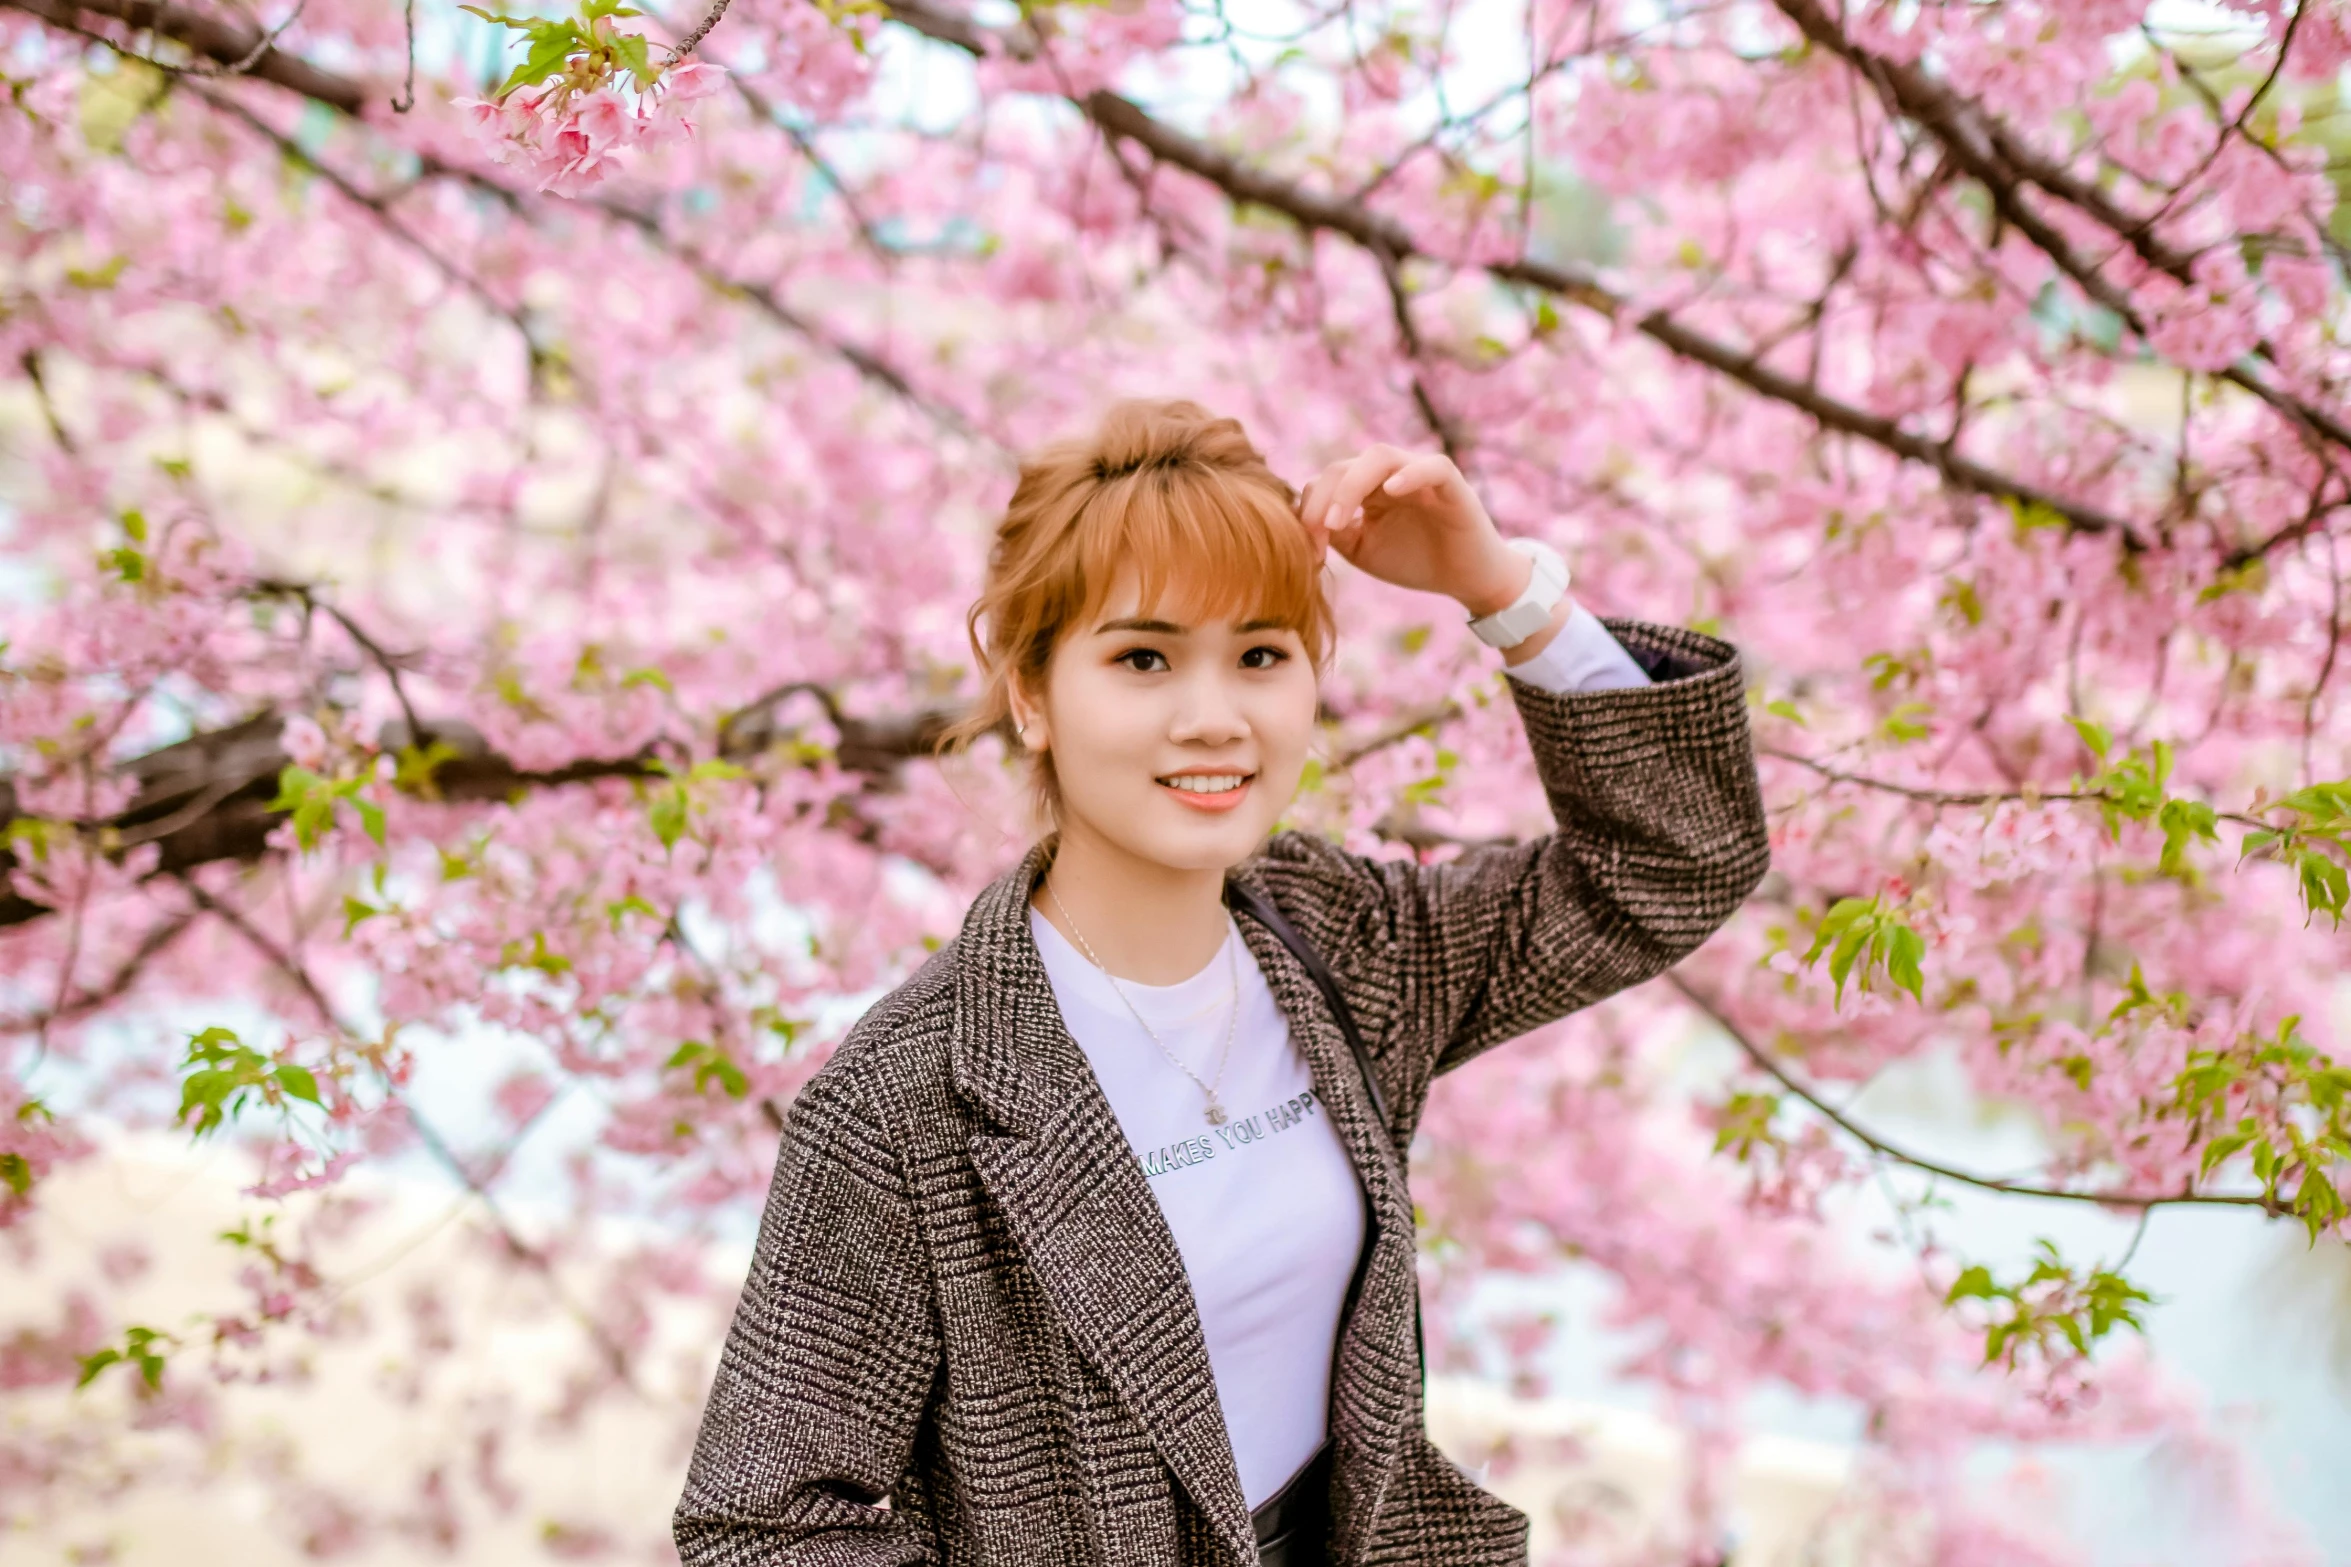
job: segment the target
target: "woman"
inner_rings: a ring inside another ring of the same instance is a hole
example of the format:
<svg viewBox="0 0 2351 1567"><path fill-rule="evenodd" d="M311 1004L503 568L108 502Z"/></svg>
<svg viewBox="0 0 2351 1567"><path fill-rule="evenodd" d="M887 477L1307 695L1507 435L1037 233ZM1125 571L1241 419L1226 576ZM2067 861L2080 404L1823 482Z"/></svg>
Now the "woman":
<svg viewBox="0 0 2351 1567"><path fill-rule="evenodd" d="M1524 1562L1526 1518L1475 1485L1424 1436L1412 1219L1402 1157L1435 1073L1664 969L1714 931L1760 879L1768 854L1736 653L1709 636L1590 616L1547 548L1507 545L1450 460L1375 445L1292 495L1233 423L1184 401L1116 405L1093 438L1051 446L1023 464L972 620L987 685L965 736L1004 723L1020 738L1051 834L976 900L958 936L863 1018L793 1104L745 1292L722 1357L674 1529L685 1564L1015 1564L1019 1567ZM1270 832L1302 778L1332 626L1320 567L1326 545L1378 578L1454 598L1502 655L1557 825L1548 837L1431 866L1357 858L1310 834Z"/></svg>

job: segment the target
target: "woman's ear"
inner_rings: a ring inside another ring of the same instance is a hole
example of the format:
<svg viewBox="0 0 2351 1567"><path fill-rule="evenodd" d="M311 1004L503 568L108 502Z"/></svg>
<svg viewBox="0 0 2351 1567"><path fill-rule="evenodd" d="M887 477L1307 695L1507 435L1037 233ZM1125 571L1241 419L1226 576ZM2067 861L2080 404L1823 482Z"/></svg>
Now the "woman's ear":
<svg viewBox="0 0 2351 1567"><path fill-rule="evenodd" d="M1042 753L1047 747L1047 728L1040 705L1031 699L1019 677L1015 676L1008 684L1007 699L1011 720L1021 745L1031 753Z"/></svg>

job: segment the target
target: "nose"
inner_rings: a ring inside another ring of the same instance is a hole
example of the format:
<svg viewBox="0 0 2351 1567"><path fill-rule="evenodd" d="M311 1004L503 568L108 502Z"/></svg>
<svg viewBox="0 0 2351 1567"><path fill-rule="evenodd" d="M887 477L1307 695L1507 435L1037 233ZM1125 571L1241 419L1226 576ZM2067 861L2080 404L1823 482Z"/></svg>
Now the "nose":
<svg viewBox="0 0 2351 1567"><path fill-rule="evenodd" d="M1200 668L1182 682L1168 731L1171 742L1209 747L1246 740L1251 730L1234 684L1220 669Z"/></svg>

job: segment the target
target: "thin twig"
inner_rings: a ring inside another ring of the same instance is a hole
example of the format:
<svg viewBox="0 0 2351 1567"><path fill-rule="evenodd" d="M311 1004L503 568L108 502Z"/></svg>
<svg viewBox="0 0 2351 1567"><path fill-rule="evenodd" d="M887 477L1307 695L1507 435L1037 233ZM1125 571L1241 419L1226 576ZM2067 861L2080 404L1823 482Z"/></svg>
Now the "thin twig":
<svg viewBox="0 0 2351 1567"><path fill-rule="evenodd" d="M404 114L413 109L415 101L415 41L414 0L404 0L404 22L406 46L404 86L402 96L388 101L394 112Z"/></svg>
<svg viewBox="0 0 2351 1567"><path fill-rule="evenodd" d="M691 53L712 30L723 16L728 8L729 0L716 0L699 23L686 34L674 48L672 63L681 60Z"/></svg>
<svg viewBox="0 0 2351 1567"><path fill-rule="evenodd" d="M147 962L164 950L192 924L199 910L192 905L151 927L136 946L105 982L84 990L49 1011L0 1021L0 1034L38 1033L49 1027L90 1013L122 997L135 983Z"/></svg>
<svg viewBox="0 0 2351 1567"><path fill-rule="evenodd" d="M550 1257L524 1240L488 1185L406 1098L394 1094L405 1117L429 1153L484 1207L509 1254L539 1274L556 1293L604 1355L617 1382L641 1396L626 1349L564 1285ZM223 920L275 968L298 987L329 1029L346 1038L364 1038L360 1031L342 1018L304 966L285 948L251 922L242 911L206 893L191 877L179 880L199 907Z"/></svg>
<svg viewBox="0 0 2351 1567"><path fill-rule="evenodd" d="M2257 1208L2275 1217L2290 1211L2268 1197L2186 1192L2174 1194L2106 1193L2065 1190L1981 1176L1913 1154L1866 1130L1778 1065L1767 1052L1726 1016L1721 1007L1678 973L1669 971L1664 979L1725 1032L1750 1062L1837 1128L1879 1156L1934 1176L2002 1195L2093 1204L2106 1207L2149 1209L2164 1206L2208 1205Z"/></svg>
<svg viewBox="0 0 2351 1567"><path fill-rule="evenodd" d="M405 689L398 660L339 607L321 597L311 585L288 580L265 578L255 580L253 590L261 594L294 598L310 609L325 613L337 623L348 637L385 673L408 726L409 743L420 748L427 744L428 733Z"/></svg>
<svg viewBox="0 0 2351 1567"><path fill-rule="evenodd" d="M1895 456L1931 467L1953 488L2046 509L2076 532L2114 536L2135 553L2150 543L2136 524L1989 468L1941 441L1905 430L1896 420L1832 398L1761 362L1754 352L1702 334L1663 310L1650 310L1627 321L1632 302L1578 268L1528 256L1482 264L1489 277L1537 289L1594 312L1767 398L1802 412L1825 430L1854 436ZM1102 88L1068 100L1111 137L1138 145L1160 162L1172 164L1214 184L1233 202L1279 212L1305 228L1333 231L1375 255L1383 247L1401 262L1423 258L1454 264L1429 252L1398 219L1341 196L1315 191L1241 160L1222 148L1164 124L1130 99ZM1038 53L1033 29L990 29L932 0L885 0L891 17L919 32L982 57L997 52L1028 60Z"/></svg>

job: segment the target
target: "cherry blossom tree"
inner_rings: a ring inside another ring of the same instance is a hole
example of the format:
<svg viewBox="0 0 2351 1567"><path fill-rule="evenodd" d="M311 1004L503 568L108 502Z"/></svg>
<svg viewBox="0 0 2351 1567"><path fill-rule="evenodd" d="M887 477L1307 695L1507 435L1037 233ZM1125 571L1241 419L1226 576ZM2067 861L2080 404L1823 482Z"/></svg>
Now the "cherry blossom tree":
<svg viewBox="0 0 2351 1567"><path fill-rule="evenodd" d="M374 1162L425 1161L470 1194L507 1267L567 1283L581 1405L640 1397L649 1302L729 1303L691 1252L757 1210L783 1108L859 1008L932 950L1019 843L1018 790L999 747L944 769L928 753L970 687L962 616L1015 453L1123 394L1183 394L1233 412L1293 476L1382 437L1451 453L1508 530L1553 538L1596 608L1720 630L1745 653L1775 869L1731 927L1670 975L1448 1080L1418 1137L1434 1357L1532 1371L1555 1324L1479 1318L1480 1283L1578 1262L1607 1274L1647 1378L1698 1442L1677 1557L1714 1560L1742 1398L1772 1387L1865 1410L1869 1488L1892 1560L1958 1564L2076 1559L1978 1494L1964 1466L1981 1444L2172 1437L2234 1461L2131 1331L2157 1311L2118 1253L1996 1266L1937 1239L1932 1199L1955 1187L2129 1215L2211 1204L2327 1248L2345 1240L2351 1077L2331 1006L2351 891L2351 722L2338 699L2351 462L2336 120L2351 19L2339 0L2229 4L2168 21L2135 3L1522 0L1241 8L1195 0L963 8L944 0L487 12L319 1L2 0L9 624L1 678L0 1225L21 1225L108 1124L250 1143L257 1216ZM1542 829L1541 802L1491 660L1429 603L1349 576L1320 754L1291 820L1367 854L1440 858ZM206 1392L328 1321L331 1273L250 1229L252 1298L145 1322L87 1302L11 1349L9 1380L193 1429ZM1849 1107L1855 1088L1932 1057L2040 1129L2038 1171L1970 1170L1908 1146ZM451 1058L500 1060L487 1141L440 1130L416 1077ZM517 1153L562 1120L571 1225L527 1223L507 1190ZM1658 1068L1652 1040L1695 1027L1735 1048L1739 1068L1695 1098ZM649 1220L682 1249L576 1282L594 1219ZM1868 1255L1827 1218L1862 1190L1891 1194L1900 1231ZM2296 1560L2248 1492L2244 1560ZM0 1469L60 1487L72 1474L21 1450ZM392 1527L352 1513L330 1544Z"/></svg>

